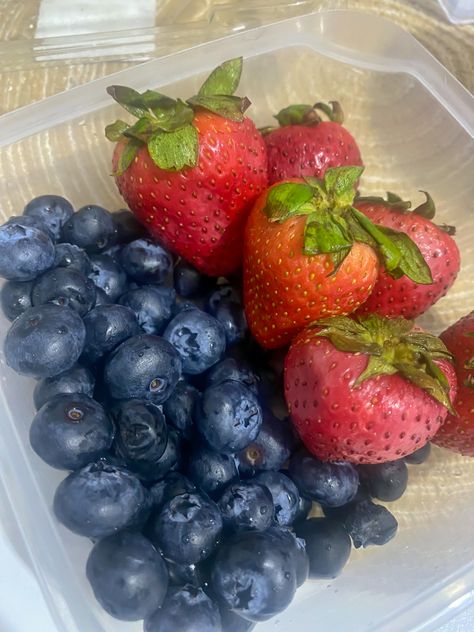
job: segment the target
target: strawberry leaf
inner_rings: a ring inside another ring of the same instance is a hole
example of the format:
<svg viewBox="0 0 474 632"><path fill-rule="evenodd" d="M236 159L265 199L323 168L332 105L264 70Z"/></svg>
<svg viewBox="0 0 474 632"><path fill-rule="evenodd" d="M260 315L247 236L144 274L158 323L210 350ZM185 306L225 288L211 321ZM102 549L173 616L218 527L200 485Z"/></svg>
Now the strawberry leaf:
<svg viewBox="0 0 474 632"><path fill-rule="evenodd" d="M176 130L192 123L194 116L194 111L185 103L179 99L177 100L173 100L165 106L154 108L153 112L154 114L157 127L162 130L167 132Z"/></svg>
<svg viewBox="0 0 474 632"><path fill-rule="evenodd" d="M199 107L215 113L225 118L239 122L244 119L244 113L251 103L246 97L242 98L230 95L220 95L204 96L198 95L188 100L187 103L195 107Z"/></svg>
<svg viewBox="0 0 474 632"><path fill-rule="evenodd" d="M330 211L324 210L311 213L307 218L304 233L304 246L303 250L304 254L311 256L321 254L327 254L331 255L336 269L340 266L351 250L352 244L352 240L347 230L347 225L341 216L333 215Z"/></svg>
<svg viewBox="0 0 474 632"><path fill-rule="evenodd" d="M425 202L420 205L413 210L413 212L427 219L432 219L435 217L436 209L435 204L432 198L428 192L424 191L419 191L424 194L426 198Z"/></svg>
<svg viewBox="0 0 474 632"><path fill-rule="evenodd" d="M200 88L198 95L204 97L219 95L233 95L238 87L240 80L242 71L243 61L243 57L237 57L226 61L212 71L212 72Z"/></svg>
<svg viewBox="0 0 474 632"><path fill-rule="evenodd" d="M327 116L330 121L336 122L342 125L344 121L344 116L343 111L339 102L337 101L330 101L328 104L323 102L318 102L313 106L314 110L320 110Z"/></svg>
<svg viewBox="0 0 474 632"><path fill-rule="evenodd" d="M105 131L105 135L108 140L113 142L117 142L122 137L124 133L129 127L127 123L121 120L116 120L115 122L106 126Z"/></svg>
<svg viewBox="0 0 474 632"><path fill-rule="evenodd" d="M398 267L398 271L404 274L416 283L421 284L428 285L433 283L431 271L418 247L410 238L406 233L395 231L387 227L377 226L381 231L390 238L391 242L396 245L401 254L401 256Z"/></svg>
<svg viewBox="0 0 474 632"><path fill-rule="evenodd" d="M353 201L355 193L354 188L365 167L357 166L346 166L348 167L328 168L324 176L324 182L327 192L338 198L339 205L351 205Z"/></svg>
<svg viewBox="0 0 474 632"><path fill-rule="evenodd" d="M186 167L193 167L197 164L199 147L197 130L193 126L189 124L174 131L158 133L150 138L147 144L148 150L153 161L158 167L164 170L174 171L178 171Z"/></svg>
<svg viewBox="0 0 474 632"><path fill-rule="evenodd" d="M423 332L410 332L403 337L403 341L419 351L421 353L428 353L433 357L440 358L451 359L452 355L447 348L441 339Z"/></svg>
<svg viewBox="0 0 474 632"><path fill-rule="evenodd" d="M154 120L147 116L139 119L133 126L129 126L123 133L123 135L131 138L135 138L144 142L146 142L149 136L157 132L158 128Z"/></svg>
<svg viewBox="0 0 474 632"><path fill-rule="evenodd" d="M131 137L123 147L118 162L117 168L114 175L118 176L123 174L130 165L134 159L137 153L144 144L139 140Z"/></svg>
<svg viewBox="0 0 474 632"><path fill-rule="evenodd" d="M355 219L360 225L373 239L377 245L377 250L380 254L383 260L386 270L390 273L398 269L402 255L396 244L391 241L380 228L374 224L362 213L353 207L351 211Z"/></svg>
<svg viewBox="0 0 474 632"><path fill-rule="evenodd" d="M270 222L275 222L282 223L290 217L303 214L307 214L315 209L308 204L313 199L313 191L311 187L302 183L292 183L288 182L273 186L268 192L266 200L266 204L263 210Z"/></svg>
<svg viewBox="0 0 474 632"><path fill-rule="evenodd" d="M294 104L282 109L274 118L277 120L280 126L297 125L310 125L309 115L315 114L312 106L303 104ZM316 114L316 118L312 122L318 124L321 120Z"/></svg>
<svg viewBox="0 0 474 632"><path fill-rule="evenodd" d="M439 379L429 374L425 369L417 367L411 364L398 364L396 367L399 373L408 380L425 391L449 410L453 414L455 414L449 395L445 388L444 384L440 383Z"/></svg>
<svg viewBox="0 0 474 632"><path fill-rule="evenodd" d="M141 94L133 89L125 86L115 85L107 87L107 91L110 96L129 112L133 115L139 118L147 114L147 106Z"/></svg>
<svg viewBox="0 0 474 632"><path fill-rule="evenodd" d="M146 90L141 96L143 101L147 108L153 111L156 109L160 110L164 108L167 109L173 107L176 102L176 100L161 93L150 90Z"/></svg>
<svg viewBox="0 0 474 632"><path fill-rule="evenodd" d="M396 374L399 370L384 358L372 355L369 358L366 368L358 377L354 383L354 386L358 386L368 379L378 376Z"/></svg>

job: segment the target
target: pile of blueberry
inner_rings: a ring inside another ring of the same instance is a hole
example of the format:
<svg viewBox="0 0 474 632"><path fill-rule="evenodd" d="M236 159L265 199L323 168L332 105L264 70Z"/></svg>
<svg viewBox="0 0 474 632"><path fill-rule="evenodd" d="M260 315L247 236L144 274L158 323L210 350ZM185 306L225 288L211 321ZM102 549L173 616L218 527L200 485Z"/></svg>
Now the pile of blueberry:
<svg viewBox="0 0 474 632"><path fill-rule="evenodd" d="M348 561L352 546L382 545L393 537L398 525L390 511L371 500L394 501L404 493L408 478L406 462L421 463L428 457L429 446L398 462L356 468L348 463L320 463L302 448L289 423L282 393L282 353L262 351L248 334L238 279L208 279L149 239L128 210L112 214L98 206L88 205L74 213L69 201L50 194L31 200L21 216L11 217L0 229L0 275L7 279L1 290L1 307L11 323L4 345L7 364L20 374L37 378L33 399L37 412L29 430L32 449L51 467L71 471L55 491L54 511L61 524L94 542L85 571L99 602L112 615L123 620L144 620L145 632L246 630L284 610L292 600L297 587L308 578L334 578ZM326 517L308 518L314 502L319 503Z"/></svg>

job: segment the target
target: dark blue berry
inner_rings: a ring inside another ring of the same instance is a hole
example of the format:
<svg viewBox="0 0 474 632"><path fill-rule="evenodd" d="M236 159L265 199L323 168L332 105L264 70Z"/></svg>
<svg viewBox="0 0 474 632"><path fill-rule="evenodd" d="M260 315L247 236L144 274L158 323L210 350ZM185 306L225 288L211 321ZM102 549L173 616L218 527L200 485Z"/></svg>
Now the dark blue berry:
<svg viewBox="0 0 474 632"><path fill-rule="evenodd" d="M197 304L191 300L183 298L176 294L175 302L173 306L173 317L179 314L180 312L191 309L199 309Z"/></svg>
<svg viewBox="0 0 474 632"><path fill-rule="evenodd" d="M26 228L32 227L37 229L42 232L46 235L54 242L54 236L52 232L42 219L38 217L32 216L12 216L7 220L6 225L13 225L20 226Z"/></svg>
<svg viewBox="0 0 474 632"><path fill-rule="evenodd" d="M297 537L289 528L276 527L274 526L270 528L269 532L277 538L281 546L282 551L288 554L292 557L295 568L297 584L298 587L302 585L307 579L309 574L309 559L306 550L306 545L304 540Z"/></svg>
<svg viewBox="0 0 474 632"><path fill-rule="evenodd" d="M118 345L130 338L139 334L140 330L137 320L133 311L128 308L121 305L109 304L105 304L94 308L83 318L86 331L84 349L82 355L82 360L88 364L93 364L115 349Z"/></svg>
<svg viewBox="0 0 474 632"><path fill-rule="evenodd" d="M184 298L195 296L201 293L209 283L210 279L204 276L195 268L183 259L182 259L174 266L174 286L177 293Z"/></svg>
<svg viewBox="0 0 474 632"><path fill-rule="evenodd" d="M218 607L206 594L202 589L188 584L178 588L170 588L163 604L155 613L144 621L144 632L197 632L222 632L221 621Z"/></svg>
<svg viewBox="0 0 474 632"><path fill-rule="evenodd" d="M203 586L206 582L207 577L200 565L192 564L178 564L168 561L166 562L168 569L170 585L177 586L182 586L188 584L195 587Z"/></svg>
<svg viewBox="0 0 474 632"><path fill-rule="evenodd" d="M213 314L215 313L221 303L226 301L230 301L238 304L242 303L241 295L239 291L231 285L226 283L219 286L209 294L206 300L206 310Z"/></svg>
<svg viewBox="0 0 474 632"><path fill-rule="evenodd" d="M258 384L259 380L258 376L247 362L230 357L227 357L212 367L206 375L206 386L216 385L228 380L240 382L252 390L256 395L258 391Z"/></svg>
<svg viewBox="0 0 474 632"><path fill-rule="evenodd" d="M147 233L145 229L135 217L128 209L122 209L112 214L117 230L117 242L121 244L127 243L140 238L145 237Z"/></svg>
<svg viewBox="0 0 474 632"><path fill-rule="evenodd" d="M189 477L196 485L199 489L213 497L219 495L226 486L238 478L237 468L233 457L226 454L219 453L205 446L196 445L187 459L187 473Z"/></svg>
<svg viewBox="0 0 474 632"><path fill-rule="evenodd" d="M275 511L274 517L276 522L279 526L290 526L294 521L298 512L299 498L298 489L290 478L280 472L273 472L268 471L260 473L252 480L267 487L272 495Z"/></svg>
<svg viewBox="0 0 474 632"><path fill-rule="evenodd" d="M92 397L94 391L95 379L92 373L86 368L79 365L75 365L71 369L52 377L45 378L37 382L35 387L33 396L35 406L37 410L53 397L61 393L68 394L83 394Z"/></svg>
<svg viewBox="0 0 474 632"><path fill-rule="evenodd" d="M168 431L164 416L158 407L148 401L135 399L118 402L111 410L116 429L116 434L114 442L114 449L117 455L124 461L128 468L145 480L155 480L152 469L164 454L168 440Z"/></svg>
<svg viewBox="0 0 474 632"><path fill-rule="evenodd" d="M231 610L220 604L220 612L223 632L250 632L256 627L256 622L250 621L241 617Z"/></svg>
<svg viewBox="0 0 474 632"><path fill-rule="evenodd" d="M104 305L108 305L112 303L111 299L106 294L101 288L96 287L96 301L95 305L96 307Z"/></svg>
<svg viewBox="0 0 474 632"><path fill-rule="evenodd" d="M108 613L121 620L130 621L140 620L152 614L164 601L168 586L168 571L164 560L151 543L139 533L125 531L108 537L95 544L88 557L86 568L86 574L97 600Z"/></svg>
<svg viewBox="0 0 474 632"><path fill-rule="evenodd" d="M13 322L5 338L4 349L7 364L19 374L40 378L54 376L71 368L77 361L83 349L85 338L85 327L78 313L67 307L61 307L51 304L35 307L29 308Z"/></svg>
<svg viewBox="0 0 474 632"><path fill-rule="evenodd" d="M90 274L92 267L90 259L83 249L73 244L65 243L60 243L55 246L55 255L53 267L56 268L67 268L74 269L86 276Z"/></svg>
<svg viewBox="0 0 474 632"><path fill-rule="evenodd" d="M178 472L170 472L164 479L154 484L149 490L153 501L153 505L156 509L160 509L167 502L173 498L183 493L193 492L196 490L196 486L185 476Z"/></svg>
<svg viewBox="0 0 474 632"><path fill-rule="evenodd" d="M293 524L306 520L306 519L311 511L312 507L312 501L300 495L298 506L298 510Z"/></svg>
<svg viewBox="0 0 474 632"><path fill-rule="evenodd" d="M406 463L418 465L423 463L429 458L431 451L431 444L427 443L421 448L409 455L404 458Z"/></svg>
<svg viewBox="0 0 474 632"><path fill-rule="evenodd" d="M160 284L166 281L172 269L173 261L171 254L164 248L150 239L143 238L132 241L122 248L120 258L121 264L125 270L129 278L140 283L153 283Z"/></svg>
<svg viewBox="0 0 474 632"><path fill-rule="evenodd" d="M209 312L221 323L224 328L228 345L232 345L245 339L248 329L247 321L240 296L232 286L220 286L208 297L207 304Z"/></svg>
<svg viewBox="0 0 474 632"><path fill-rule="evenodd" d="M113 258L105 254L98 254L90 256L91 266L91 270L88 276L92 281L96 287L102 289L112 302L116 301L127 289L127 279L124 271L119 264L115 262Z"/></svg>
<svg viewBox="0 0 474 632"><path fill-rule="evenodd" d="M296 525L296 535L305 541L306 552L309 559L309 577L315 579L326 578L331 579L337 576L348 561L351 550L351 539L342 525L335 520L327 518L312 518Z"/></svg>
<svg viewBox="0 0 474 632"><path fill-rule="evenodd" d="M173 391L181 375L181 360L179 355L170 343L164 339L153 335L143 334L128 339L112 352L107 359L104 372L104 379L111 396L116 399L147 399L157 404L163 403Z"/></svg>
<svg viewBox="0 0 474 632"><path fill-rule="evenodd" d="M74 210L70 202L61 196L55 195L41 195L31 200L25 207L23 212L25 216L30 216L39 218L46 224L54 239L58 240L60 236L63 225L72 217Z"/></svg>
<svg viewBox="0 0 474 632"><path fill-rule="evenodd" d="M114 434L114 428L112 422L100 404L86 395L78 393L74 394L65 393L56 395L42 406L36 414L30 428L30 442L33 449L48 465L55 468L73 470L79 469L105 455L111 447Z"/></svg>
<svg viewBox="0 0 474 632"><path fill-rule="evenodd" d="M86 466L80 470L74 472L62 481L56 491L53 504L56 517L62 524L75 533L90 538L102 538L128 528L140 525L149 511L151 505L148 493L137 476L125 469L108 462L100 460Z"/></svg>
<svg viewBox="0 0 474 632"><path fill-rule="evenodd" d="M173 309L175 298L175 291L167 287L153 286L149 285L129 290L119 298L119 303L132 309L135 313L141 328L145 333L152 334L161 334L173 315Z"/></svg>
<svg viewBox="0 0 474 632"><path fill-rule="evenodd" d="M346 530L351 537L355 547L366 547L370 545L384 545L395 536L398 526L397 521L391 512L383 506L375 504L369 500L364 500L353 505L343 518L343 523Z"/></svg>
<svg viewBox="0 0 474 632"><path fill-rule="evenodd" d="M349 514L357 504L363 501L371 500L371 496L366 486L362 483L360 483L356 494L349 503L336 507L331 507L327 505L321 505L325 516L342 520Z"/></svg>
<svg viewBox="0 0 474 632"><path fill-rule="evenodd" d="M405 491L408 483L408 469L404 460L400 460L370 465L360 466L359 471L362 479L366 484L371 495L374 497L384 501L394 501L401 497Z"/></svg>
<svg viewBox="0 0 474 632"><path fill-rule="evenodd" d="M65 306L75 310L80 316L83 316L95 305L96 295L95 287L91 280L86 277L81 273L71 268L56 268L48 271L43 274L34 283L31 294L32 304L36 306L48 303L52 303L62 307Z"/></svg>
<svg viewBox="0 0 474 632"><path fill-rule="evenodd" d="M189 439L192 437L194 428L194 419L197 405L200 397L200 392L194 387L182 379L177 385L172 394L163 405L163 409L167 422L181 432L184 438Z"/></svg>
<svg viewBox="0 0 474 632"><path fill-rule="evenodd" d="M189 309L181 312L168 324L163 335L176 349L182 358L183 366L183 372L189 374L200 374L218 362L222 357L225 351L226 342L224 330L217 320L199 309Z"/></svg>
<svg viewBox="0 0 474 632"><path fill-rule="evenodd" d="M291 425L288 421L283 421L277 418L267 411L263 412L263 421L259 432L256 438L237 454L237 458L240 472L244 475L252 475L259 470L279 470L290 457L296 442Z"/></svg>
<svg viewBox="0 0 474 632"><path fill-rule="evenodd" d="M61 241L77 245L85 250L89 253L97 253L103 251L115 243L116 237L116 227L111 213L102 207L94 205L88 205L81 208L68 219L62 228L61 235Z"/></svg>
<svg viewBox="0 0 474 632"><path fill-rule="evenodd" d="M4 224L0 229L0 276L13 281L29 281L34 279L52 266L54 261L54 247L53 243L48 235L34 227L24 227L17 224Z"/></svg>
<svg viewBox="0 0 474 632"><path fill-rule="evenodd" d="M9 320L12 321L20 315L27 309L32 306L31 299L31 290L34 282L32 281L21 282L17 281L8 281L3 284L0 293L0 300L2 311Z"/></svg>
<svg viewBox="0 0 474 632"><path fill-rule="evenodd" d="M153 540L158 545L166 558L176 563L189 564L197 563L207 558L214 550L218 543L222 528L222 519L217 505L205 495L197 492L181 494L167 502L156 516L152 518L152 531Z"/></svg>
<svg viewBox="0 0 474 632"><path fill-rule="evenodd" d="M321 462L309 454L306 450L302 449L295 453L291 458L289 468L290 474L301 494L326 506L337 507L346 504L352 500L357 492L359 481L358 473L354 466L346 462L330 463Z"/></svg>
<svg viewBox="0 0 474 632"><path fill-rule="evenodd" d="M196 411L196 424L199 432L209 445L217 451L228 453L233 453L246 447L258 435L262 422L262 412L257 397L249 388L238 382L229 381L207 388L204 392Z"/></svg>
<svg viewBox="0 0 474 632"><path fill-rule="evenodd" d="M233 483L227 487L219 500L218 505L223 517L224 526L233 530L238 531L249 529L263 531L267 529L273 522L274 508L272 495L266 486L250 481L241 481L243 482Z"/></svg>
<svg viewBox="0 0 474 632"><path fill-rule="evenodd" d="M181 436L175 430L169 429L168 432L168 439L164 453L149 469L142 472L142 476L146 476L147 481L157 481L170 474L175 470L182 467L182 443Z"/></svg>
<svg viewBox="0 0 474 632"><path fill-rule="evenodd" d="M215 558L211 575L211 586L216 595L235 613L249 620L258 621L269 619L285 609L292 600L297 587L296 570L293 557L288 552L283 550L279 539L270 532L254 532L241 533L222 545L219 549Z"/></svg>

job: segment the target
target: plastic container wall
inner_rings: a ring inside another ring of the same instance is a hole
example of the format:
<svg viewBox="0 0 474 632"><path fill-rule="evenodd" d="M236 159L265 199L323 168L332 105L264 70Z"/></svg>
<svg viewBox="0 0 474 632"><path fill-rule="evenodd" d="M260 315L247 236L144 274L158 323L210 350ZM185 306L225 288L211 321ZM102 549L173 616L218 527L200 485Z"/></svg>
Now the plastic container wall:
<svg viewBox="0 0 474 632"><path fill-rule="evenodd" d="M358 139L366 165L361 191L382 194L388 189L416 202L422 199L419 189L429 190L439 206L437 222L456 223L464 267L452 291L422 321L435 333L471 309L474 292L474 215L471 208L474 197L474 154L472 97L413 38L386 20L356 12L328 12L297 18L230 37L156 60L4 116L0 121L0 181L2 185L1 209L4 216L20 213L27 199L50 191L68 196L76 207L91 202L116 210L122 203L110 174L111 145L104 139L103 127L119 113L104 91L110 83L130 84L138 89L157 88L179 97L193 94L207 71L225 59L243 54L246 60L240 93L250 95L253 105L250 112L259 126L271 122L273 113L289 103L336 99L344 105L347 126ZM317 626L335 632L381 630L402 632L433 627L456 608L467 604L474 591L474 530L474 461L437 449L429 465L411 469L411 481L406 495L391 508L400 522L399 536L386 547L353 553L350 564L335 582L307 582L287 612L257 628L263 631L310 630ZM84 564L91 543L72 534L56 523L50 511L54 490L64 475L48 467L35 456L28 445L28 429L33 413L33 382L15 375L6 367L2 357L0 403L0 478L59 632L139 631L142 625L117 622L105 614L95 602L85 578ZM3 336L9 324L3 319L0 328Z"/></svg>

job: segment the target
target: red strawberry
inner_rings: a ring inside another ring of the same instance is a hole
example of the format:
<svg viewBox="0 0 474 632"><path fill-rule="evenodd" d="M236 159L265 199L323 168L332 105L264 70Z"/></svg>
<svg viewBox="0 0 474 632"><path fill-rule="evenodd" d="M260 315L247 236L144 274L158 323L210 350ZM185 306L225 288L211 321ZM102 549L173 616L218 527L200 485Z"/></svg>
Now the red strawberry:
<svg viewBox="0 0 474 632"><path fill-rule="evenodd" d="M458 392L455 402L456 416L449 414L445 423L435 437L434 442L438 445L451 449L464 455L474 457L474 311L469 314L451 326L440 336L454 357L454 362L458 383Z"/></svg>
<svg viewBox="0 0 474 632"><path fill-rule="evenodd" d="M260 345L266 348L275 348L288 344L297 333L313 320L332 315L347 314L358 308L370 296L378 271L377 253L394 274L406 272L419 281L426 280L426 266L417 248L406 235L394 233L403 245L403 254L393 239L351 206L354 195L354 184L361 175L362 167L342 167L328 170L323 181L308 177L306 181L294 181L276 184L257 200L249 216L245 235L244 258L244 297L246 314L250 329Z"/></svg>
<svg viewBox="0 0 474 632"><path fill-rule="evenodd" d="M290 348L285 363L285 394L292 421L308 450L321 460L328 461L344 460L355 463L376 463L394 460L414 452L433 437L445 419L456 391L456 375L449 360L450 356L441 340L429 334L414 330L413 323L402 318L386 319L374 314L354 320L345 316L319 321L319 328L308 328L298 336Z"/></svg>
<svg viewBox="0 0 474 632"><path fill-rule="evenodd" d="M252 122L242 114L251 102L232 96L240 79L242 58L226 62L211 74L197 95L186 102L171 99L156 92L148 91L142 94L128 88L112 85L108 93L139 119L132 127L119 120L105 130L109 139L117 142L113 158L113 167L118 188L131 209L152 235L172 251L186 259L202 272L214 276L230 274L241 266L243 233L248 210L253 201L267 185L265 143Z"/></svg>
<svg viewBox="0 0 474 632"><path fill-rule="evenodd" d="M292 105L280 111L276 116L281 128L264 128L264 137L268 154L268 170L270 184L296 177L312 176L322 178L328 168L350 165L363 165L359 149L353 136L342 126L343 114L339 103L331 101L331 106L320 102L313 106L307 105ZM323 122L316 110L324 112L331 120Z"/></svg>
<svg viewBox="0 0 474 632"><path fill-rule="evenodd" d="M408 234L418 247L430 269L433 283L421 285L404 275L397 279L389 277L383 267L380 268L378 278L371 295L358 312L364 314L374 312L391 317L400 315L409 318L415 318L424 313L443 296L453 284L460 269L460 254L452 235L454 231L451 227L435 225L431 220L434 216L434 203L426 192L427 201L411 212L407 211L411 203L404 202L397 196L389 193L387 201L380 198L359 198L354 205L375 223Z"/></svg>

